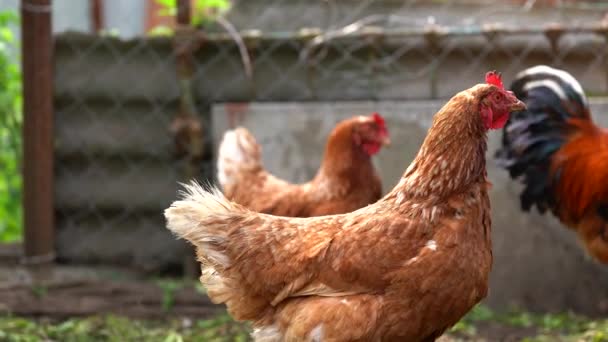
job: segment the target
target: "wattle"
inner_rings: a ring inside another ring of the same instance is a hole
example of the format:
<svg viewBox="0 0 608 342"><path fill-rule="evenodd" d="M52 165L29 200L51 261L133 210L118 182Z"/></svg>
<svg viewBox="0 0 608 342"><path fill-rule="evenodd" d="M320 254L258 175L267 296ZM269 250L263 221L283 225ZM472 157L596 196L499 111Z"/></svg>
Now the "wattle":
<svg viewBox="0 0 608 342"><path fill-rule="evenodd" d="M500 129L504 127L509 117L509 115L510 114L506 113L500 116L490 124L490 128L493 129Z"/></svg>
<svg viewBox="0 0 608 342"><path fill-rule="evenodd" d="M481 114L484 125L486 129L500 129L504 127L509 117L509 113L507 112L500 115L496 115L491 108L482 105L481 110Z"/></svg>
<svg viewBox="0 0 608 342"><path fill-rule="evenodd" d="M367 142L362 144L362 147L365 153L371 156L374 155L379 152L381 148L381 144L380 143L372 142Z"/></svg>

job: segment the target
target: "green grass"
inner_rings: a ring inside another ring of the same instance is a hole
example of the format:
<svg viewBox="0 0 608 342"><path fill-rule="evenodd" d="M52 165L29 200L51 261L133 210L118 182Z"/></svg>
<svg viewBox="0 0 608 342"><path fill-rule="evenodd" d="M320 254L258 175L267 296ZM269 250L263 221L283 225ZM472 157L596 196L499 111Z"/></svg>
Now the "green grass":
<svg viewBox="0 0 608 342"><path fill-rule="evenodd" d="M249 331L246 325L235 323L226 315L221 315L213 319L208 320L192 321L185 319L179 320L175 319L164 322L135 320L117 316L103 316L87 318L72 319L57 323L16 317L6 317L0 318L0 341L15 342L58 341L66 342L103 341L115 342L130 341L172 342L193 341L249 341Z"/></svg>
<svg viewBox="0 0 608 342"><path fill-rule="evenodd" d="M53 341L77 342L84 341L149 341L172 342L201 341L250 341L248 325L234 322L227 314L222 314L212 319L206 320L170 319L163 321L154 321L136 320L113 315L71 319L60 322L54 322L9 316L0 317L0 341L16 342ZM520 311L514 311L502 314L494 313L486 307L480 305L473 310L449 332L444 341L488 341L487 332L488 325L506 327L512 331L524 330L532 335L519 340L526 342L563 341L568 342L608 342L608 320L592 320L572 314L536 314Z"/></svg>
<svg viewBox="0 0 608 342"><path fill-rule="evenodd" d="M577 315L571 313L549 314L536 314L523 311L515 310L505 313L496 313L482 305L478 305L456 325L451 329L450 333L454 335L472 339L478 335L481 327L493 324L516 329L529 329L536 332L535 336L526 337L521 341L526 342L557 341L575 341L580 342L584 341L597 342L604 341L608 342L608 319L602 320L593 320Z"/></svg>

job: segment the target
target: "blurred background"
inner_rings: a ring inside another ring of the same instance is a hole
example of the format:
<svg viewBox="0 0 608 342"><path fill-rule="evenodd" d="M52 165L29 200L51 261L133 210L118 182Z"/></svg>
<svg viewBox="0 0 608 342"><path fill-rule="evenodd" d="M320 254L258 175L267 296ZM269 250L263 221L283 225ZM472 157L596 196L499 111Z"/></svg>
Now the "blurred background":
<svg viewBox="0 0 608 342"><path fill-rule="evenodd" d="M170 235L161 212L177 197L178 182L193 179L214 182L216 146L224 131L239 124L248 127L261 143L266 169L291 182L307 181L317 171L326 137L336 122L349 116L377 111L386 117L394 148L381 152L375 160L386 192L394 186L422 143L433 114L455 93L482 81L486 70L501 70L507 85L522 69L541 63L568 70L579 80L591 100L591 108L599 125L608 125L608 101L608 3L604 1L515 0L495 1L473 0L410 1L384 0L0 0L0 309L0 340L88 340L88 335L100 340L247 340L247 327L230 321L221 308L210 304L196 280L198 271L189 246ZM488 299L455 327L446 340L518 341L523 339L608 341L608 269L589 259L574 236L551 216L521 213L518 200L519 186L493 163L501 133L490 133L488 171L492 187L494 263Z"/></svg>

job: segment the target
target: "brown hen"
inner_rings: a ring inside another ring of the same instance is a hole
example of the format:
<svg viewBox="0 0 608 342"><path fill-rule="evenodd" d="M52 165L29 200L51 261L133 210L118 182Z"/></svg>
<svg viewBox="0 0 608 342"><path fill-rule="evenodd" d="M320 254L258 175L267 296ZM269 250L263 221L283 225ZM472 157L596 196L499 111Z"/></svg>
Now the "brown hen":
<svg viewBox="0 0 608 342"><path fill-rule="evenodd" d="M358 116L340 122L334 129L328 138L321 167L315 177L309 182L302 184L291 184L274 176L265 170L261 161L261 149L249 131L242 127L226 132L220 145L218 157L218 180L227 198L252 210L269 214L294 217L306 217L345 213L350 212L375 202L382 197L382 185L370 158L389 142L389 135L383 118L379 114L375 113L369 116Z"/></svg>
<svg viewBox="0 0 608 342"><path fill-rule="evenodd" d="M490 231L491 227L485 157L487 129L503 127L511 111L524 109L524 105L509 92L505 91L497 73L488 73L487 84L477 85L454 96L435 116L432 126L418 154L396 187L378 202L348 214L308 218L288 218L256 213L228 200L217 190L207 191L195 184L189 185L183 199L175 202L165 212L169 229L196 246L203 273L201 279L214 303L224 303L234 319L252 321L255 341L433 341L457 321L486 295L492 260Z"/></svg>

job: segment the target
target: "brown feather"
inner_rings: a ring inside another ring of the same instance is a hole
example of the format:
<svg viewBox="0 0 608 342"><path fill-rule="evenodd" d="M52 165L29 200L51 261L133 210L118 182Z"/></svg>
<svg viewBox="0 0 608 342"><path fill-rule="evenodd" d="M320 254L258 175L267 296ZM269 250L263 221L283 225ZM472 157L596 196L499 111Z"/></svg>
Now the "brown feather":
<svg viewBox="0 0 608 342"><path fill-rule="evenodd" d="M603 263L608 263L608 219L599 216L598 211L599 205L608 206L608 132L596 126L590 118L585 119L570 119L569 124L573 129L568 142L557 151L552 159L551 167L552 177L559 169L560 173L559 181L554 184L556 203L555 213L563 223L576 231L591 255Z"/></svg>

